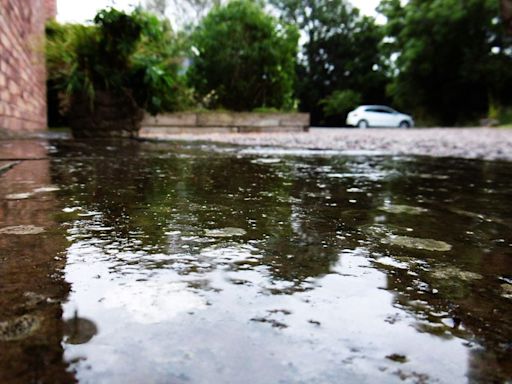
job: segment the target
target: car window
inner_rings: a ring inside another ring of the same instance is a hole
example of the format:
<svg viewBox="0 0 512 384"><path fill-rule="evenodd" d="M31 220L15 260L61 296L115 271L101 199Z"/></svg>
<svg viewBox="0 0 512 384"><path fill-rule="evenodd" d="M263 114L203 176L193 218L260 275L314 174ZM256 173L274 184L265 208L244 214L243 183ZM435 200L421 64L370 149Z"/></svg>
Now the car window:
<svg viewBox="0 0 512 384"><path fill-rule="evenodd" d="M365 110L366 112L383 113L389 114L393 113L392 111L384 108L374 107L370 107Z"/></svg>

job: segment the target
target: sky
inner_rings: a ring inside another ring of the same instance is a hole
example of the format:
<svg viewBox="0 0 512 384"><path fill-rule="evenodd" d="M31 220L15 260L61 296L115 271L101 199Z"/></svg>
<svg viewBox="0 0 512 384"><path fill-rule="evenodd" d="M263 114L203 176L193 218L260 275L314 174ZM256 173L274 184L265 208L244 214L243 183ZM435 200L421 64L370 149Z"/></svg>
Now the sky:
<svg viewBox="0 0 512 384"><path fill-rule="evenodd" d="M85 1L69 0L57 0L57 4L58 12L57 19L62 22L77 22L81 23L92 19L98 10L111 5L115 5L115 7L119 9L128 10L135 5L139 4L142 0L89 0ZM375 9L379 2L379 0L351 0L352 3L361 10L363 14L375 16Z"/></svg>

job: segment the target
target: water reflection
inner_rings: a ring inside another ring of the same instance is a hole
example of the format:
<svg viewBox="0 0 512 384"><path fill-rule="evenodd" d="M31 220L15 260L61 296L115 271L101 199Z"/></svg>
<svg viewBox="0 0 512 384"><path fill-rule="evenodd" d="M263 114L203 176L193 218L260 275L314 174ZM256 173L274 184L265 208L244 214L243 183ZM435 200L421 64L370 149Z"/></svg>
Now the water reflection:
<svg viewBox="0 0 512 384"><path fill-rule="evenodd" d="M50 190L51 180L49 171L51 162L46 159L48 144L44 142L21 141L17 142L0 142L0 237L0 383L34 383L38 382L65 383L75 382L73 375L67 371L68 365L63 359L61 310L61 302L65 300L69 287L64 281L62 275L65 263L66 240L53 219L53 215L59 208L54 189Z"/></svg>
<svg viewBox="0 0 512 384"><path fill-rule="evenodd" d="M78 317L78 313L79 312L75 311L75 315L71 318L65 321L64 332L65 336L63 341L68 344L84 344L88 342L96 335L98 331L97 327L95 323L88 319Z"/></svg>
<svg viewBox="0 0 512 384"><path fill-rule="evenodd" d="M509 215L512 169L508 163L409 157L342 156L320 151L293 153L276 149L243 149L238 147L122 141L85 142L57 141L51 144L51 186L59 187L55 217L68 238L66 279L73 286L67 303L63 305L65 357L80 382L244 382L249 376L254 383L283 382L499 382L512 378L512 368L509 359L512 335L512 313L507 288L511 283L512 223Z"/></svg>

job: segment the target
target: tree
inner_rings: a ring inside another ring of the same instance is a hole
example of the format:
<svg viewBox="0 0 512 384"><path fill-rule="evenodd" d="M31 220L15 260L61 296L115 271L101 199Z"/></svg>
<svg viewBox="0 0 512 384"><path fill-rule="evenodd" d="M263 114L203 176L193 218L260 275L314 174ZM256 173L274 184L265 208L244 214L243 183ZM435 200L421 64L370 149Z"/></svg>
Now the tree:
<svg viewBox="0 0 512 384"><path fill-rule="evenodd" d="M202 21L192 35L192 42L198 53L189 69L189 79L203 105L214 108L226 108L239 111L250 110L261 107L283 109L291 109L294 103L293 92L298 36L297 29L277 22L273 17L266 14L259 3L248 0L235 0L222 7L215 7Z"/></svg>
<svg viewBox="0 0 512 384"><path fill-rule="evenodd" d="M393 64L398 72L389 89L394 100L403 107L414 109L416 116L439 124L448 125L467 122L487 115L489 111L511 102L512 76L512 45L504 37L503 27L499 21L499 3L494 0L411 0L403 6L399 0L383 0L378 10L388 18L386 32L388 37L386 47L388 57L396 58Z"/></svg>
<svg viewBox="0 0 512 384"><path fill-rule="evenodd" d="M284 19L297 25L305 39L298 69L298 84L297 91L300 101L300 110L311 112L313 123L329 122L338 124L345 120L344 109L337 114L329 118L324 111L324 106L331 105L321 101L339 99L339 92L349 92L353 100L361 99L365 103L381 103L386 101L385 90L387 82L385 69L380 55L379 46L382 39L382 31L373 18L360 16L359 11L344 0L271 0L272 4L280 10Z"/></svg>

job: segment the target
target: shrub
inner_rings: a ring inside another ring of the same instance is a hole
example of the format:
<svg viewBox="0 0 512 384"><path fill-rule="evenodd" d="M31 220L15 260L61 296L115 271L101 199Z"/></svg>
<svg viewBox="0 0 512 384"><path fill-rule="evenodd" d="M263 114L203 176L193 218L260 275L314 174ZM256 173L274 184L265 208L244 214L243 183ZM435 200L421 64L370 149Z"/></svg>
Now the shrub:
<svg viewBox="0 0 512 384"><path fill-rule="evenodd" d="M186 90L183 81L178 74L180 62L178 45L173 35L169 24L160 20L155 16L137 9L131 15L110 8L99 12L94 19L94 25L87 26L50 22L47 26L47 47L46 52L49 83L53 89L60 93L61 107L72 113L73 105L78 100L87 101L91 115L97 107L97 99L105 99L105 94L120 96L121 104L133 104L133 108L126 109L125 113L136 113L137 108L145 109L153 114L166 110L176 110L182 106Z"/></svg>
<svg viewBox="0 0 512 384"><path fill-rule="evenodd" d="M225 108L237 111L248 111L259 108L291 109L294 104L293 93L298 37L296 28L278 23L276 19L266 14L259 3L248 0L235 0L222 7L215 7L202 21L192 35L192 42L198 53L194 59L188 73L190 83L195 89L196 94L202 104L211 108Z"/></svg>

